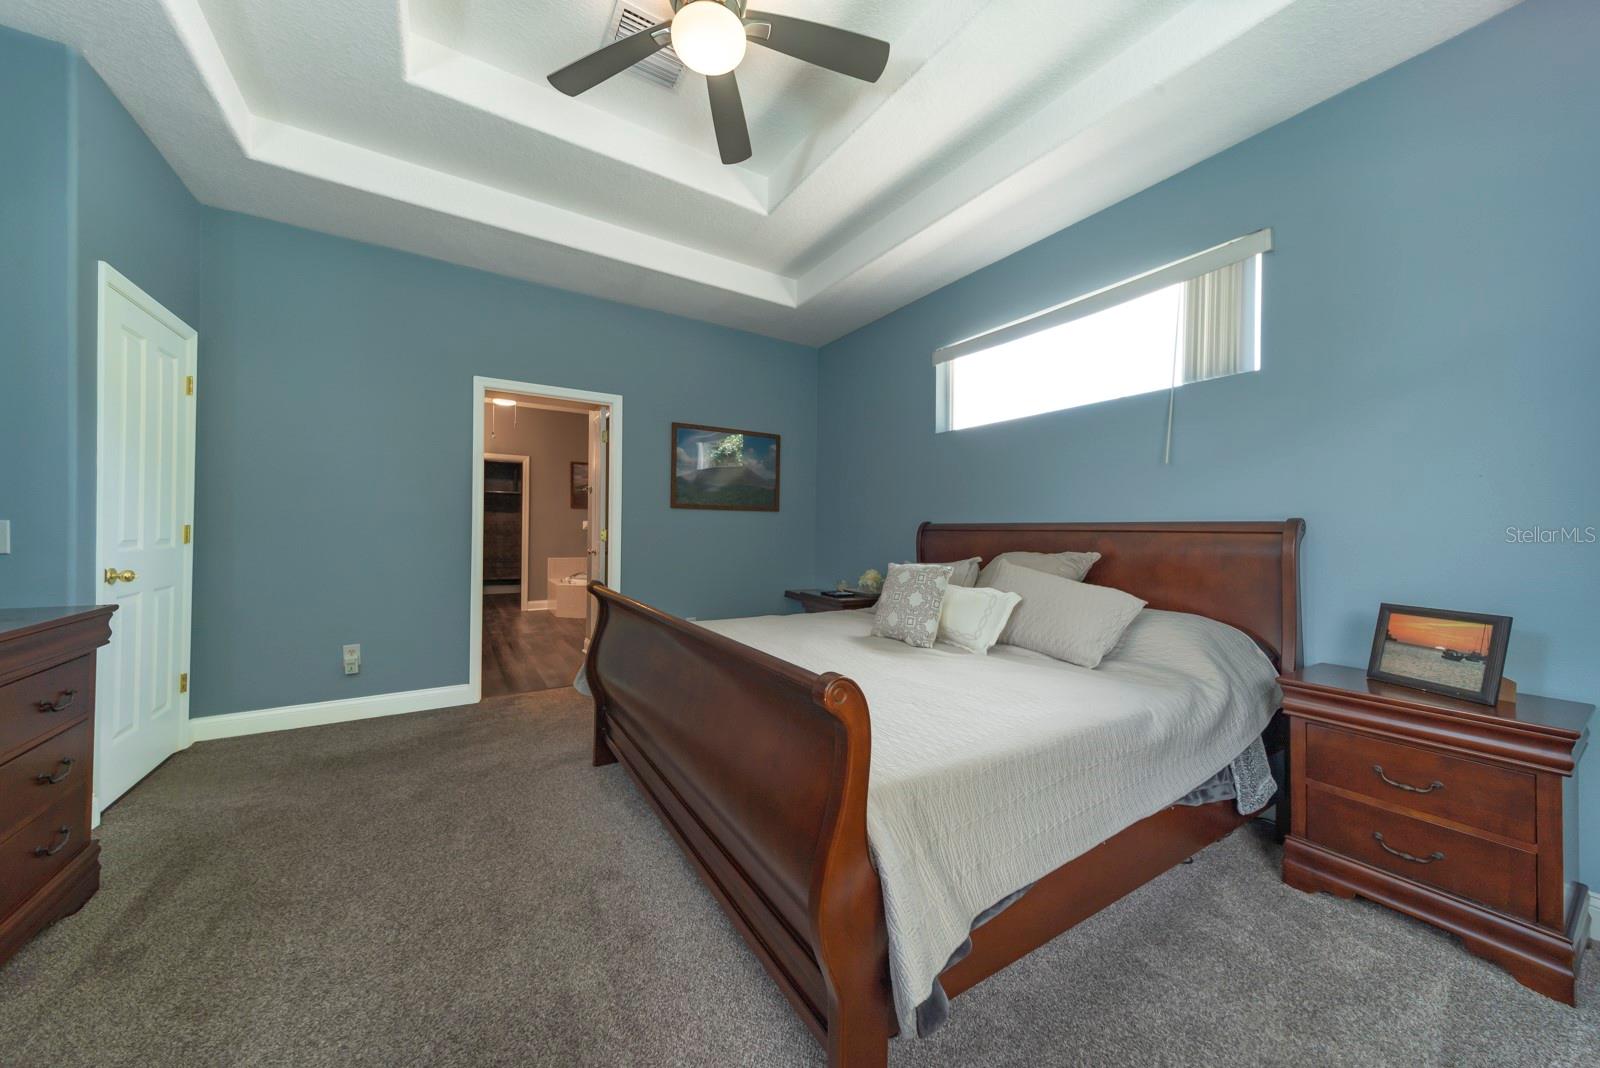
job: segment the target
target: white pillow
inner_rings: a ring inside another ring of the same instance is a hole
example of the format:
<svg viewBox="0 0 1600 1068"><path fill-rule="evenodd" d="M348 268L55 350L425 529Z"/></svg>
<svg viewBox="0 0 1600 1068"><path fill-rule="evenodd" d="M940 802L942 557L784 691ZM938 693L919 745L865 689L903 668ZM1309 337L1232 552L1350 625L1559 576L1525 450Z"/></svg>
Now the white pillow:
<svg viewBox="0 0 1600 1068"><path fill-rule="evenodd" d="M931 648L936 641L941 609L952 568L943 564L891 564L876 609L872 634L901 641L917 648Z"/></svg>
<svg viewBox="0 0 1600 1068"><path fill-rule="evenodd" d="M938 639L980 655L986 655L989 648L995 644L1021 597L1014 593L993 589L967 588L951 584L947 589L941 609Z"/></svg>
<svg viewBox="0 0 1600 1068"><path fill-rule="evenodd" d="M995 565L1003 560L1033 570L1075 581L1082 581L1102 555L1096 552L1064 552L1051 554L1022 551L1000 553L983 568L978 577L977 586L992 587Z"/></svg>
<svg viewBox="0 0 1600 1068"><path fill-rule="evenodd" d="M1119 590L1070 580L999 559L993 565L992 588L1019 594L1022 598L1000 638L1000 642L1035 651L1051 657L1092 669L1112 650L1147 602Z"/></svg>

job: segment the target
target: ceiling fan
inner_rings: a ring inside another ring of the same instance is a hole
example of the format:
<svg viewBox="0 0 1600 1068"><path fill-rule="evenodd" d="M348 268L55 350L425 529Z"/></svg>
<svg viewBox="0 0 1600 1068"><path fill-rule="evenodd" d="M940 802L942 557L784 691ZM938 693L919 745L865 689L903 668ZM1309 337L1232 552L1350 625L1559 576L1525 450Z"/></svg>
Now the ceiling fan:
<svg viewBox="0 0 1600 1068"><path fill-rule="evenodd" d="M568 96L577 96L671 45L685 66L707 77L714 128L723 164L736 164L751 158L751 148L747 124L734 71L744 58L748 40L806 62L869 82L875 82L885 70L890 50L889 43L838 28L787 16L747 10L747 0L672 0L673 18L606 46L549 75L550 84Z"/></svg>

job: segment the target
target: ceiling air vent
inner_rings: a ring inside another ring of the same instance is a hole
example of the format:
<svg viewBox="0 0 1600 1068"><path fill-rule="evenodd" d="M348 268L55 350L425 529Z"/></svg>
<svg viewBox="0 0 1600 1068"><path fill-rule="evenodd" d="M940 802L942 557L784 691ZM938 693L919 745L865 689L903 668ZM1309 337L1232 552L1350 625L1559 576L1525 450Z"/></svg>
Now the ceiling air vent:
<svg viewBox="0 0 1600 1068"><path fill-rule="evenodd" d="M671 88L676 85L684 67L670 46L629 68L631 72L665 88ZM648 29L664 19L627 3L619 3L605 44Z"/></svg>

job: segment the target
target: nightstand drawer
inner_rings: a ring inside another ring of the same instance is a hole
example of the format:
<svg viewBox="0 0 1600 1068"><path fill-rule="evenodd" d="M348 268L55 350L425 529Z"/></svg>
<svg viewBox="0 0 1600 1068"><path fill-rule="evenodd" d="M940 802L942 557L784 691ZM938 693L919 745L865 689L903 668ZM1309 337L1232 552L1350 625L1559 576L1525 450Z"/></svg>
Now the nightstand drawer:
<svg viewBox="0 0 1600 1068"><path fill-rule="evenodd" d="M1530 843L1536 841L1535 800L1536 778L1531 774L1366 735L1308 723L1306 727L1306 776L1310 779L1370 797L1381 804L1398 806L1484 831Z"/></svg>
<svg viewBox="0 0 1600 1068"><path fill-rule="evenodd" d="M1313 782L1307 784L1306 838L1353 859L1531 921L1537 918L1536 854L1438 826L1344 796Z"/></svg>

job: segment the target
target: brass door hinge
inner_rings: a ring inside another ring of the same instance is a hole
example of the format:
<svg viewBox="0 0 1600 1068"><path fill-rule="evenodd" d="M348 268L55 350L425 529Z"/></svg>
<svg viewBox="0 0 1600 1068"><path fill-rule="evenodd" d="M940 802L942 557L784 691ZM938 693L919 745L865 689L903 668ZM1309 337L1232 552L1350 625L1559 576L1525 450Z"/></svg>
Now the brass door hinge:
<svg viewBox="0 0 1600 1068"><path fill-rule="evenodd" d="M182 534L182 544L190 544L192 539L192 526L189 524L184 524Z"/></svg>
<svg viewBox="0 0 1600 1068"><path fill-rule="evenodd" d="M189 685L189 677L188 673L181 673L179 677L179 694L187 694Z"/></svg>
<svg viewBox="0 0 1600 1068"><path fill-rule="evenodd" d="M601 542L608 542L608 529L602 529L599 533L598 537Z"/></svg>
<svg viewBox="0 0 1600 1068"><path fill-rule="evenodd" d="M195 391L195 380L193 375L188 375L185 380L185 395L192 396Z"/></svg>

